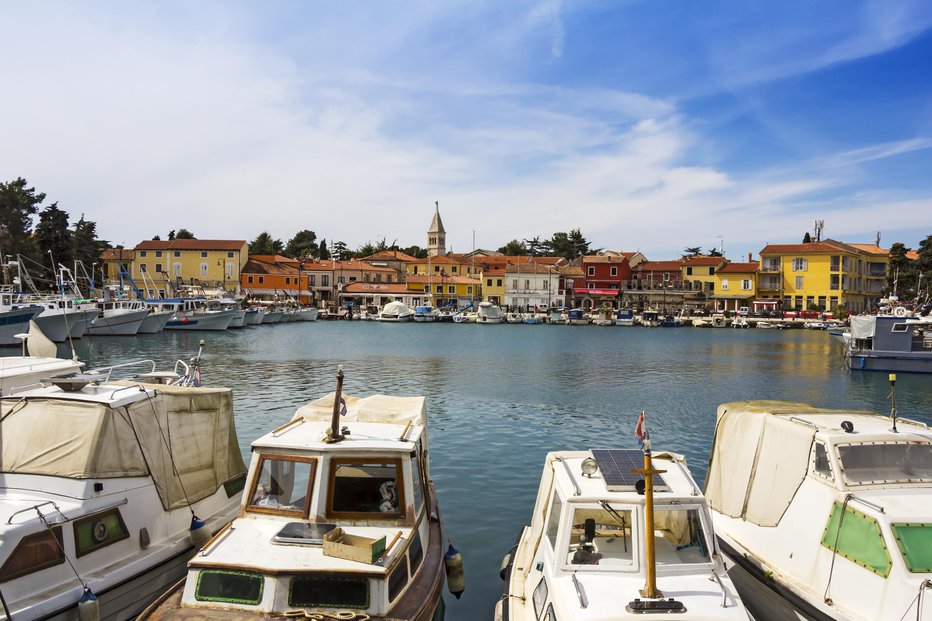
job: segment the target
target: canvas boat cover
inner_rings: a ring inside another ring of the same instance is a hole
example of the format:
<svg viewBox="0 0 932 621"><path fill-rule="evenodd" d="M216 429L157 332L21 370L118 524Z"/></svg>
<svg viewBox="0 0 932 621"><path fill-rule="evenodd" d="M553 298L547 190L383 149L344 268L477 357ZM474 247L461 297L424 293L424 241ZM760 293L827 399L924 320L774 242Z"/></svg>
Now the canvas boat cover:
<svg viewBox="0 0 932 621"><path fill-rule="evenodd" d="M704 492L711 508L727 516L744 519L761 526L777 526L808 472L810 453L816 429L809 425L791 420L794 415L837 414L837 410L818 409L807 404L776 401L748 401L724 404L718 408L716 429Z"/></svg>
<svg viewBox="0 0 932 621"><path fill-rule="evenodd" d="M341 422L363 422L405 425L410 422L414 425L421 425L425 431L422 435L425 450L427 446L427 423L426 400L423 396L411 397L403 397L383 395L374 395L367 397L357 397L344 393L342 396L347 412L341 416ZM297 409L291 420L303 419L309 421L330 423L332 419L333 403L336 393L332 392Z"/></svg>
<svg viewBox="0 0 932 621"><path fill-rule="evenodd" d="M237 442L232 409L232 391L227 388L197 388L151 385L156 395L113 409L106 403L43 396L0 401L0 461L3 473L22 473L85 479L151 476L165 510L180 508L214 494L222 484L244 473L246 469ZM138 385L138 382L115 382L124 385Z"/></svg>
<svg viewBox="0 0 932 621"><path fill-rule="evenodd" d="M875 316L852 316L849 318L850 322L850 332L852 339L863 339L875 337Z"/></svg>

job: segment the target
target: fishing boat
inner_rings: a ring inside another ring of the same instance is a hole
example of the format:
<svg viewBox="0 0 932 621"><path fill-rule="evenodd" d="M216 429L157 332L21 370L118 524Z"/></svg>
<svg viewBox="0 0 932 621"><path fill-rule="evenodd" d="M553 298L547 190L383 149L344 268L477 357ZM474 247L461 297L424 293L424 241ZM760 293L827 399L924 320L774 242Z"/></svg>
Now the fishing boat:
<svg viewBox="0 0 932 621"><path fill-rule="evenodd" d="M750 324L745 317L741 316L736 316L732 321L730 325L732 328L741 329L746 329L750 327Z"/></svg>
<svg viewBox="0 0 932 621"><path fill-rule="evenodd" d="M665 314L660 322L660 327L664 327L668 328L675 327L679 327L680 323L674 315L670 314Z"/></svg>
<svg viewBox="0 0 932 621"><path fill-rule="evenodd" d="M376 320L382 322L390 322L394 323L401 322L409 322L413 320L414 315L414 311L409 307L400 301L387 302L380 312Z"/></svg>
<svg viewBox="0 0 932 621"><path fill-rule="evenodd" d="M29 322L42 312L42 307L19 303L19 295L9 291L0 291L0 345L17 345L21 342L15 335L23 333L28 329Z"/></svg>
<svg viewBox="0 0 932 621"><path fill-rule="evenodd" d="M853 370L925 373L932 373L932 317L887 315L879 316L851 316L850 321L850 337L847 354L849 367Z"/></svg>
<svg viewBox="0 0 932 621"><path fill-rule="evenodd" d="M112 381L117 367L52 380L41 387L16 390L0 399L2 426L2 485L0 489L0 591L6 619L130 619L184 575L186 562L196 550L236 515L245 474L234 427L231 390L224 388L201 388L188 385L164 385L162 381L191 382L200 374L180 361L183 374L150 370L134 381Z"/></svg>
<svg viewBox="0 0 932 621"><path fill-rule="evenodd" d="M0 356L0 396L9 395L12 390L39 386L42 380L73 375L80 372L84 366L74 355L71 359L58 358L56 345L44 335L36 322L32 320L29 325L29 332L17 335L22 344L22 356Z"/></svg>
<svg viewBox="0 0 932 621"><path fill-rule="evenodd" d="M590 321L589 315L584 313L583 308L574 308L568 310L565 321L566 325L588 325Z"/></svg>
<svg viewBox="0 0 932 621"><path fill-rule="evenodd" d="M423 323L430 322L434 322L438 320L439 312L429 305L415 307L415 313L413 319L416 322Z"/></svg>
<svg viewBox="0 0 932 621"><path fill-rule="evenodd" d="M293 313L293 320L301 322L312 322L317 320L319 315L319 311L316 307L310 306L303 306L295 309Z"/></svg>
<svg viewBox="0 0 932 621"><path fill-rule="evenodd" d="M519 324L524 323L524 317L528 314L516 312L508 312L505 316L505 321L510 324Z"/></svg>
<svg viewBox="0 0 932 621"><path fill-rule="evenodd" d="M265 309L260 306L258 307L251 307L247 309L245 319L245 325L260 325L263 321L264 316L266 312Z"/></svg>
<svg viewBox="0 0 932 621"><path fill-rule="evenodd" d="M501 324L504 320L504 315L501 310L501 308L487 301L484 301L479 304L476 319L476 323L483 324Z"/></svg>
<svg viewBox="0 0 932 621"><path fill-rule="evenodd" d="M932 606L925 603L932 581L932 434L926 424L896 417L895 394L890 416L780 401L751 401L722 404L717 411L717 424L705 489L723 552L736 563L731 574L746 603L760 621L793 618L821 621L891 621L932 619Z"/></svg>
<svg viewBox="0 0 932 621"><path fill-rule="evenodd" d="M604 306L597 309L591 320L593 324L600 326L616 326L616 314L614 309L609 306Z"/></svg>
<svg viewBox="0 0 932 621"><path fill-rule="evenodd" d="M727 574L714 537L708 506L686 466L685 457L671 453L652 454L647 441L644 449L600 449L548 453L531 522L521 530L514 548L503 558L501 575L505 583L503 594L495 608L495 621L529 621L562 619L610 621L658 616L699 620L748 620L748 614Z"/></svg>
<svg viewBox="0 0 932 621"><path fill-rule="evenodd" d="M460 594L464 588L461 557L452 546L444 553L443 526L434 487L430 479L425 398L376 395L360 398L342 394L343 370L338 371L336 391L298 409L288 423L252 442L253 454L239 517L190 560L187 577L141 615L139 621L161 619L261 619L291 617L318 619L353 619L426 621L442 617L442 591L445 567L449 567L449 587Z"/></svg>
<svg viewBox="0 0 932 621"><path fill-rule="evenodd" d="M169 310L173 313L164 326L164 330L173 330L222 331L228 329L230 325L239 315L239 311L234 309L228 310L209 310L206 298L197 297L195 298L177 298L147 301L150 306L160 311Z"/></svg>
<svg viewBox="0 0 932 621"><path fill-rule="evenodd" d="M548 324L561 325L566 323L566 314L565 309L561 308L552 309L547 320Z"/></svg>
<svg viewBox="0 0 932 621"><path fill-rule="evenodd" d="M87 335L103 335L132 336L137 334L140 327L149 313L149 308L141 302L135 301L111 300L103 302L95 303L99 311L98 316L91 321L87 331ZM87 307L87 303L79 304L79 308Z"/></svg>

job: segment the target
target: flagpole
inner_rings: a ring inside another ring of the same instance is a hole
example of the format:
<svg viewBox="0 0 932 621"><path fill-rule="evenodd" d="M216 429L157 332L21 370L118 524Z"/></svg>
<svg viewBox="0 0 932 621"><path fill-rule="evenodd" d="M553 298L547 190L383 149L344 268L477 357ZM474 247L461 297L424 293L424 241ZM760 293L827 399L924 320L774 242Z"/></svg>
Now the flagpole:
<svg viewBox="0 0 932 621"><path fill-rule="evenodd" d="M656 566L654 540L653 493L652 476L666 472L653 468L649 435L647 429L645 413L642 411L639 419L638 434L642 439L642 448L644 455L644 469L632 471L644 475L645 489L645 536L646 570L647 575L645 585L641 592L641 596L651 599L663 598L663 594L656 587Z"/></svg>
<svg viewBox="0 0 932 621"><path fill-rule="evenodd" d="M339 421L341 412L342 390L344 375L342 365L338 365L337 380L337 385L334 397L331 426L328 436L324 439L326 443L334 443L342 441L344 437L340 432Z"/></svg>

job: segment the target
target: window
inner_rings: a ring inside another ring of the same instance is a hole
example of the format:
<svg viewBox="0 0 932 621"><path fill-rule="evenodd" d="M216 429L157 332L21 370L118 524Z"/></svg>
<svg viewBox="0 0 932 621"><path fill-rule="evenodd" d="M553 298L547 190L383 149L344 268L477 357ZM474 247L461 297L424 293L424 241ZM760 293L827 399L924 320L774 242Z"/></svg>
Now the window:
<svg viewBox="0 0 932 621"><path fill-rule="evenodd" d="M142 249L139 253L139 256L143 258L147 257L147 251L143 250Z"/></svg>
<svg viewBox="0 0 932 621"><path fill-rule="evenodd" d="M535 618L540 618L543 612L545 603L546 603L548 595L548 588L545 577L541 579L533 593L533 603L535 611Z"/></svg>
<svg viewBox="0 0 932 621"><path fill-rule="evenodd" d="M669 282L670 280L670 274L668 273L664 273L663 276L663 281L665 282Z"/></svg>
<svg viewBox="0 0 932 621"><path fill-rule="evenodd" d="M456 289L455 285L448 285L448 294L453 295L456 293Z"/></svg>
<svg viewBox="0 0 932 621"><path fill-rule="evenodd" d="M744 279L741 284L742 290L746 291L750 291L752 288L752 281L749 279Z"/></svg>
<svg viewBox="0 0 932 621"><path fill-rule="evenodd" d="M441 285L436 285L435 289L437 294L443 294L443 286Z"/></svg>
<svg viewBox="0 0 932 621"><path fill-rule="evenodd" d="M155 263L154 267L156 273L160 273L163 271L163 267L161 263Z"/></svg>
<svg viewBox="0 0 932 621"><path fill-rule="evenodd" d="M693 267L690 266L686 267L686 274L687 276L691 276L693 273L692 268Z"/></svg>
<svg viewBox="0 0 932 621"><path fill-rule="evenodd" d="M129 537L128 531L118 509L114 509L76 520L73 525L76 553L76 557L80 557L105 547Z"/></svg>
<svg viewBox="0 0 932 621"><path fill-rule="evenodd" d="M249 284L253 284L254 280L254 277L252 276L248 276L247 279L247 283Z"/></svg>
<svg viewBox="0 0 932 621"><path fill-rule="evenodd" d="M321 279L320 286L323 287L329 287L330 282L330 278L329 275L321 275Z"/></svg>
<svg viewBox="0 0 932 621"><path fill-rule="evenodd" d="M419 513L423 504L423 492L418 453L416 451L411 453L411 465L413 492L412 491L413 496L415 515Z"/></svg>
<svg viewBox="0 0 932 621"><path fill-rule="evenodd" d="M542 289L545 290L549 290L549 280L544 280L542 283Z"/></svg>
<svg viewBox="0 0 932 621"><path fill-rule="evenodd" d="M161 258L163 254L162 251L156 251L155 253L155 257L157 258Z"/></svg>
<svg viewBox="0 0 932 621"><path fill-rule="evenodd" d="M0 582L4 582L50 567L63 563L65 559L60 546L63 540L61 526L54 526L51 531L45 529L39 532L24 536L19 542L0 570Z"/></svg>
<svg viewBox="0 0 932 621"><path fill-rule="evenodd" d="M792 271L807 271L807 259L803 258L792 258Z"/></svg>
<svg viewBox="0 0 932 621"><path fill-rule="evenodd" d="M408 581L408 566L404 559L401 560L390 574L388 580L388 595L389 601L394 601L404 589Z"/></svg>
<svg viewBox="0 0 932 621"><path fill-rule="evenodd" d="M452 266L452 273L456 274L457 272L457 266Z"/></svg>
<svg viewBox="0 0 932 621"><path fill-rule="evenodd" d="M502 287L503 283L502 279L497 279L496 287Z"/></svg>
<svg viewBox="0 0 932 621"><path fill-rule="evenodd" d="M492 287L492 279L488 278L490 279L487 279L487 287Z"/></svg>
<svg viewBox="0 0 932 621"><path fill-rule="evenodd" d="M840 278L838 274L830 275L830 290L838 290L840 286Z"/></svg>
<svg viewBox="0 0 932 621"><path fill-rule="evenodd" d="M339 284L345 284L345 277L341 275L337 278L338 285Z"/></svg>
<svg viewBox="0 0 932 621"><path fill-rule="evenodd" d="M885 578L889 575L892 564L890 556L885 544L879 525L875 519L854 509L849 505L845 507L843 515L841 503L836 502L833 506L821 540L822 545L868 570Z"/></svg>
<svg viewBox="0 0 932 621"><path fill-rule="evenodd" d="M176 258L180 258L181 256L181 252L177 250L176 249L173 253L173 256Z"/></svg>
<svg viewBox="0 0 932 621"><path fill-rule="evenodd" d="M709 267L709 274L710 276L715 274L715 268L713 267Z"/></svg>
<svg viewBox="0 0 932 621"><path fill-rule="evenodd" d="M517 290L518 288L518 280L516 279L513 280L512 288L513 290Z"/></svg>
<svg viewBox="0 0 932 621"><path fill-rule="evenodd" d="M208 263L204 262L200 263L200 276L206 278L208 274L209 267Z"/></svg>
<svg viewBox="0 0 932 621"><path fill-rule="evenodd" d="M259 284L263 284L264 282L264 277L262 276L258 276L258 282Z"/></svg>
<svg viewBox="0 0 932 621"><path fill-rule="evenodd" d="M555 612L554 612L552 603L548 605L546 619L545 621L557 621L557 618Z"/></svg>
<svg viewBox="0 0 932 621"><path fill-rule="evenodd" d="M332 517L383 517L389 519L403 516L405 507L404 487L399 475L401 468L401 459L347 459L332 459L331 466L328 505L328 515Z"/></svg>
<svg viewBox="0 0 932 621"><path fill-rule="evenodd" d="M616 277L617 275L617 268L616 266L612 266L610 269L610 274L612 277Z"/></svg>
<svg viewBox="0 0 932 621"><path fill-rule="evenodd" d="M721 281L721 290L726 292L729 288L729 282L726 278Z"/></svg>
<svg viewBox="0 0 932 621"><path fill-rule="evenodd" d="M803 289L804 285L804 277L802 276L796 276L794 286L795 284L795 289L800 290L798 289Z"/></svg>
<svg viewBox="0 0 932 621"><path fill-rule="evenodd" d="M225 266L225 270L226 278L231 280L234 276L234 272L235 264L229 263L228 262Z"/></svg>
<svg viewBox="0 0 932 621"><path fill-rule="evenodd" d="M524 289L526 290L530 290L531 287L529 279L525 279L525 284Z"/></svg>
<svg viewBox="0 0 932 621"><path fill-rule="evenodd" d="M290 277L285 276L285 284L290 284Z"/></svg>
<svg viewBox="0 0 932 621"><path fill-rule="evenodd" d="M813 456L813 469L814 473L830 480L834 479L833 477L828 454L824 444L818 442L814 445Z"/></svg>
<svg viewBox="0 0 932 621"><path fill-rule="evenodd" d="M440 272L440 267L435 265L434 268L434 272Z"/></svg>
<svg viewBox="0 0 932 621"><path fill-rule="evenodd" d="M410 567L410 572L412 576L416 573L423 559L423 547L419 532L417 528L414 528L411 537L412 537L409 549Z"/></svg>
<svg viewBox="0 0 932 621"><path fill-rule="evenodd" d="M258 475L253 483L247 510L268 513L306 515L310 505L312 485L316 467L316 459L262 455L258 468Z"/></svg>
<svg viewBox="0 0 932 621"><path fill-rule="evenodd" d="M351 276L350 275L349 280L350 283L355 282L357 281L357 277L353 276Z"/></svg>
<svg viewBox="0 0 932 621"><path fill-rule="evenodd" d="M892 523L891 528L895 539L909 571L915 573L932 573L932 524L926 523Z"/></svg>
<svg viewBox="0 0 932 621"><path fill-rule="evenodd" d="M142 262L139 266L140 270L141 273L145 273L148 271L147 268L147 264L143 263Z"/></svg>
<svg viewBox="0 0 932 621"><path fill-rule="evenodd" d="M895 482L932 482L932 443L885 442L842 445L838 446L838 453L844 478L849 485Z"/></svg>
<svg viewBox="0 0 932 621"><path fill-rule="evenodd" d="M559 524L560 515L562 508L562 503L558 495L554 492L549 518L547 530L547 536L550 541L553 548L556 549L556 540Z"/></svg>
<svg viewBox="0 0 932 621"><path fill-rule="evenodd" d="M594 504L576 506L571 522L572 526L567 548L556 555L558 562L573 565L596 565L613 569L627 570L634 568L634 556L632 536L632 510L619 505L608 508ZM685 515L677 521L667 522L655 516L655 526L658 532L668 526L672 528L676 525L677 543L672 542L665 547L664 551L671 550L675 555L677 545L691 543L692 539L683 535L686 510L678 510ZM661 514L663 510L656 512Z"/></svg>
<svg viewBox="0 0 932 621"><path fill-rule="evenodd" d="M593 266L589 266L587 272L588 276L594 276L595 274L595 267Z"/></svg>
<svg viewBox="0 0 932 621"><path fill-rule="evenodd" d="M306 575L293 577L289 585L288 604L294 607L310 608L317 607L367 609L370 605L370 592L368 579L362 577L348 576L328 576Z"/></svg>
<svg viewBox="0 0 932 621"><path fill-rule="evenodd" d="M227 258L231 259L234 258L234 252L230 251L228 252L227 253Z"/></svg>
<svg viewBox="0 0 932 621"><path fill-rule="evenodd" d="M206 251L202 251L201 254L201 258L207 258L208 256L208 252Z"/></svg>
<svg viewBox="0 0 932 621"><path fill-rule="evenodd" d="M840 271L840 256L830 256L830 271L835 272Z"/></svg>
<svg viewBox="0 0 932 621"><path fill-rule="evenodd" d="M258 605L262 599L264 580L261 575L249 572L225 570L201 570L198 575L195 593L195 599L199 601L217 602L247 605Z"/></svg>
<svg viewBox="0 0 932 621"><path fill-rule="evenodd" d="M469 285L468 287L467 285L467 294L473 294L473 286Z"/></svg>
<svg viewBox="0 0 932 621"><path fill-rule="evenodd" d="M316 275L309 275L308 278L308 287L312 287L316 286Z"/></svg>

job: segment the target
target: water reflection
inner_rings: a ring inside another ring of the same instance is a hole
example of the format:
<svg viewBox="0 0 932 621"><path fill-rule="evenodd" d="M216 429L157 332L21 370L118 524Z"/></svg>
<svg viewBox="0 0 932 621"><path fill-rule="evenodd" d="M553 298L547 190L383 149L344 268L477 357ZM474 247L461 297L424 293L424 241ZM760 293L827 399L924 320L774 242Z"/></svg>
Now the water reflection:
<svg viewBox="0 0 932 621"><path fill-rule="evenodd" d="M449 604L446 618L452 621L488 618L501 590L497 564L530 515L545 454L550 450L637 446L633 433L637 413L646 409L654 446L685 454L698 481L704 478L717 406L728 401L751 399L784 399L835 407L889 412L887 374L848 373L836 347L824 332L804 331L658 329L567 326L390 325L365 322L321 322L257 327L215 334L167 333L135 337L89 337L75 343L78 355L92 367L137 358L153 358L163 369L196 353L200 338L206 339L204 378L210 384L232 386L241 449L247 457L251 440L286 421L298 406L333 390L337 364L345 365L347 393L365 395L376 393L427 396L431 426L432 470L449 530L466 561L468 581L463 600ZM900 374L897 389L899 414L928 422L932 404L932 384L927 376Z"/></svg>

